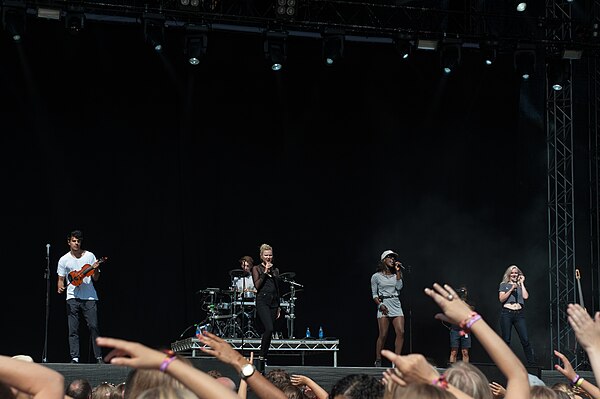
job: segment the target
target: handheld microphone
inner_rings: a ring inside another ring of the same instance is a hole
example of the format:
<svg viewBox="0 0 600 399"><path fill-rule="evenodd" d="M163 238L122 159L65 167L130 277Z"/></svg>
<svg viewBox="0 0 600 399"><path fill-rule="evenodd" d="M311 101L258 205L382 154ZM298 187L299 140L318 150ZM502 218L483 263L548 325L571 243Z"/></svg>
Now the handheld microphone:
<svg viewBox="0 0 600 399"><path fill-rule="evenodd" d="M405 270L405 268L401 262L395 259L394 262L394 266L399 265L401 269Z"/></svg>

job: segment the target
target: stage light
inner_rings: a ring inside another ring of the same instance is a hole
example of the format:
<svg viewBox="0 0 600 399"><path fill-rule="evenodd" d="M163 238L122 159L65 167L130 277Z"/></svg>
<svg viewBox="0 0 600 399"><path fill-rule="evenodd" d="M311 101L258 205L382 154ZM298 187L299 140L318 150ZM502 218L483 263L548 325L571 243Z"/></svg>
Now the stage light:
<svg viewBox="0 0 600 399"><path fill-rule="evenodd" d="M577 60L581 59L583 52L583 50L579 49L567 48L562 51L562 58L564 59Z"/></svg>
<svg viewBox="0 0 600 399"><path fill-rule="evenodd" d="M65 18L65 28L72 34L77 34L84 29L86 17L83 11L67 11Z"/></svg>
<svg viewBox="0 0 600 399"><path fill-rule="evenodd" d="M164 39L164 27L165 17L161 14L144 13L143 18L142 16L144 31L144 37L146 42L157 52L163 51Z"/></svg>
<svg viewBox="0 0 600 399"><path fill-rule="evenodd" d="M528 80L533 74L535 70L536 58L536 54L534 49L517 49L514 54L514 66L517 73L523 80Z"/></svg>
<svg viewBox="0 0 600 399"><path fill-rule="evenodd" d="M461 59L461 44L457 43L446 43L442 45L440 52L440 61L442 69L444 74L447 75L451 74L459 66Z"/></svg>
<svg viewBox="0 0 600 399"><path fill-rule="evenodd" d="M276 4L275 3L276 17L278 18L291 19L296 16L297 10L297 0L275 0Z"/></svg>
<svg viewBox="0 0 600 399"><path fill-rule="evenodd" d="M274 71L280 71L284 66L287 56L287 33L281 32L270 31L265 34L264 49L265 57L269 64L270 68Z"/></svg>
<svg viewBox="0 0 600 399"><path fill-rule="evenodd" d="M417 42L417 47L418 49L435 51L437 49L438 45L438 40L428 39L418 39Z"/></svg>
<svg viewBox="0 0 600 399"><path fill-rule="evenodd" d="M57 9L52 9L39 7L37 11L37 14L38 18L42 18L56 20L60 20L61 14L61 10Z"/></svg>
<svg viewBox="0 0 600 399"><path fill-rule="evenodd" d="M548 61L547 66L547 77L549 86L555 91L560 91L568 82L569 75L570 71L570 61L561 59L553 59Z"/></svg>
<svg viewBox="0 0 600 399"><path fill-rule="evenodd" d="M525 1L516 1L515 3L515 7L518 12L523 12L526 10L527 6L527 2Z"/></svg>
<svg viewBox="0 0 600 399"><path fill-rule="evenodd" d="M189 64L194 65L194 66L199 64L201 59L205 56L206 53L208 37L206 33L197 33L195 34L191 33L186 35L185 40L185 54L187 55Z"/></svg>
<svg viewBox="0 0 600 399"><path fill-rule="evenodd" d="M400 55L402 59L408 59L412 51L412 46L410 42L410 41L403 39L396 39L395 42L395 47L397 51Z"/></svg>
<svg viewBox="0 0 600 399"><path fill-rule="evenodd" d="M334 34L328 33L323 35L322 50L323 59L324 63L328 66L332 66L337 62L343 57L344 49L344 34Z"/></svg>
<svg viewBox="0 0 600 399"><path fill-rule="evenodd" d="M9 34L14 42L21 42L25 31L26 11L25 4L22 2L12 2L4 1L2 9L2 22L4 30Z"/></svg>
<svg viewBox="0 0 600 399"><path fill-rule="evenodd" d="M480 47L483 59L485 65L490 66L496 61L497 53L498 42L493 40L487 40L480 43Z"/></svg>

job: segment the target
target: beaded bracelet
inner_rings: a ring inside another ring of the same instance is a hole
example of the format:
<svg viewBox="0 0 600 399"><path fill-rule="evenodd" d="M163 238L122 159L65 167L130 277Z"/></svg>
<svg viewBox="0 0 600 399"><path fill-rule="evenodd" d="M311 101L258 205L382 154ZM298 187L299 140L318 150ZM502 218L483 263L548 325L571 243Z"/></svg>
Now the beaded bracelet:
<svg viewBox="0 0 600 399"><path fill-rule="evenodd" d="M169 365L170 365L170 363L177 359L174 352L169 350L170 351L165 351L166 355L167 353L167 357L164 359L159 368L160 371L164 373Z"/></svg>
<svg viewBox="0 0 600 399"><path fill-rule="evenodd" d="M444 374L442 374L437 378L432 381L432 385L436 386L444 390L446 390L448 387L448 383Z"/></svg>

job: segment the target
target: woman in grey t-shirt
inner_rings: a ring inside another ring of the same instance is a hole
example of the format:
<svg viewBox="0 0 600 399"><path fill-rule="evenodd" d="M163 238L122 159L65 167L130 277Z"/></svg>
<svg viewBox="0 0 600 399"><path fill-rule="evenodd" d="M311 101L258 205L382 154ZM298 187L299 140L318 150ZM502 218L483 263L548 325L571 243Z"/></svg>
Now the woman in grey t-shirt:
<svg viewBox="0 0 600 399"><path fill-rule="evenodd" d="M376 354L375 367L381 367L381 352L386 341L390 323L393 325L396 336L395 343L395 353L399 354L401 353L404 340L404 316L399 297L399 293L403 286L401 263L397 260L398 254L390 250L386 250L381 255L377 272L372 275L371 280L371 285L372 297L377 306L377 317L379 333L376 343Z"/></svg>

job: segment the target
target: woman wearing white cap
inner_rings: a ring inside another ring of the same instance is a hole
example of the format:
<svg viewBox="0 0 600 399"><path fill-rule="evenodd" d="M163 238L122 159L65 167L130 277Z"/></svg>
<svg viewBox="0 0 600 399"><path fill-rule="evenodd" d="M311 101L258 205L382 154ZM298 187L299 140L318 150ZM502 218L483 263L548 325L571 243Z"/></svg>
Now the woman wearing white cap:
<svg viewBox="0 0 600 399"><path fill-rule="evenodd" d="M377 271L371 278L371 284L372 296L377 306L377 317L379 333L376 343L376 354L375 367L381 367L381 352L386 341L390 323L393 325L396 336L395 341L395 354L401 354L404 338L404 316L399 297L399 293L403 286L401 263L397 260L398 254L391 250L386 250L381 255Z"/></svg>

